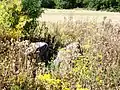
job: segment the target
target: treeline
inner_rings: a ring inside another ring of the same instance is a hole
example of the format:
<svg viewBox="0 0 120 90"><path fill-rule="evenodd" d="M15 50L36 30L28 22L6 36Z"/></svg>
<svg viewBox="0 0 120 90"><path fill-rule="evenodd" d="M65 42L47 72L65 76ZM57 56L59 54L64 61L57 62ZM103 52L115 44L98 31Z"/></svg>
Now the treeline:
<svg viewBox="0 0 120 90"><path fill-rule="evenodd" d="M80 8L84 8L96 10L100 10L115 11L120 11L120 0L41 0L42 2L42 7L46 8L50 8L65 9L70 9L79 7Z"/></svg>

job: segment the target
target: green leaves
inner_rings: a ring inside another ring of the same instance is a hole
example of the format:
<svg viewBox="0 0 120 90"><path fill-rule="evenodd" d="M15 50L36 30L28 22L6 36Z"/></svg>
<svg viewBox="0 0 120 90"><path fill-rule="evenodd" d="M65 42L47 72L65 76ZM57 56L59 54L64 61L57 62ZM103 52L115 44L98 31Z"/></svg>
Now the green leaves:
<svg viewBox="0 0 120 90"><path fill-rule="evenodd" d="M74 8L75 2L77 1L73 0L75 1L71 0L54 0L55 4L56 4L56 8L61 8L65 9Z"/></svg>
<svg viewBox="0 0 120 90"><path fill-rule="evenodd" d="M36 18L40 16L40 14L44 11L42 10L41 9L41 1L39 0L22 0L23 9L21 10L23 11L25 15L27 15L31 18Z"/></svg>
<svg viewBox="0 0 120 90"><path fill-rule="evenodd" d="M92 9L96 10L100 10L115 11L120 11L120 0L41 0L42 7L47 8L52 8L65 9L78 8L76 7L82 8L86 8L90 9L94 10Z"/></svg>
<svg viewBox="0 0 120 90"><path fill-rule="evenodd" d="M16 2L16 0L13 0L13 2L8 1L10 0L7 1L3 0L2 2L1 0L0 7L0 25L4 28L10 28L8 29L12 28L16 28L14 27L19 23L19 19L21 11L22 5L21 7L21 3L17 0L19 2Z"/></svg>
<svg viewBox="0 0 120 90"><path fill-rule="evenodd" d="M36 23L36 18L40 16L43 11L41 8L41 1L39 0L11 0L13 1L9 0L3 0L1 1L0 2L0 32L3 32L1 36L3 35L7 36L6 35L11 37L12 36L15 34L17 34L19 35L14 35L16 36L20 36L22 35L21 31L22 32L25 30L24 26L25 28L27 24L25 23L30 22L31 22L35 21ZM28 27L31 27L31 23L30 25ZM36 27L35 25L34 27ZM29 29L31 28L27 28ZM19 31L19 34L18 33Z"/></svg>

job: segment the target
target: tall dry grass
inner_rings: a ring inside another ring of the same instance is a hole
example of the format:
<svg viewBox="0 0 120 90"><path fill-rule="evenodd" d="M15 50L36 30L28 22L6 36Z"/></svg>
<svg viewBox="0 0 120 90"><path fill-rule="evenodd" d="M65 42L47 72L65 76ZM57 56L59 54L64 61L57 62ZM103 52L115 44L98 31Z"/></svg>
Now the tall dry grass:
<svg viewBox="0 0 120 90"><path fill-rule="evenodd" d="M37 90L90 90L119 90L120 86L120 67L119 69L120 63L120 47L119 49L120 43L120 36L119 38L120 30L120 25L113 25L110 20L105 19L102 23L98 23L95 21L91 22L83 21L85 22L79 21L73 22L71 18L70 20L64 22L52 23L40 23L39 25L34 32L33 37L37 38L38 39L45 39L42 41L46 41L49 44L50 48L50 56L55 57L58 49L64 47L69 44L76 41L79 41L82 49L83 51L83 56L80 56L77 60L71 61L75 64L69 69L71 70L64 70L64 68L62 68L54 69L54 65L52 63L47 67L44 66L44 63L38 64L36 66L34 55L29 57L30 56L25 56L23 52L27 46L24 42L22 45L18 45L22 42L19 41L11 40L5 40L0 42L0 89L5 90ZM62 70L62 75L61 73Z"/></svg>

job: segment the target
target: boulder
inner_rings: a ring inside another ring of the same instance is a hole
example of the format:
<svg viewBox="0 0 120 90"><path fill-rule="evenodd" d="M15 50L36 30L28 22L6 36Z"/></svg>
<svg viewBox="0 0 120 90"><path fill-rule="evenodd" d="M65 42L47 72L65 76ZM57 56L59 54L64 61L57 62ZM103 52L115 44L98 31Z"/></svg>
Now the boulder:
<svg viewBox="0 0 120 90"><path fill-rule="evenodd" d="M62 66L63 68L63 64L65 66L71 66L72 62L72 60L76 60L81 54L82 56L82 50L81 50L79 42L74 42L70 44L66 46L66 47L59 50L56 58L54 61L55 66Z"/></svg>
<svg viewBox="0 0 120 90"><path fill-rule="evenodd" d="M33 62L31 61L33 59L36 61L32 61L36 63L42 62L40 61L45 62L45 65L49 64L48 63L48 53L49 49L48 48L48 44L44 42L35 42L33 43L32 41L32 43L28 40L24 40L26 41L19 42L17 41L16 43L18 47L19 47L21 52L20 53L26 57L30 58L27 60L30 60L30 62Z"/></svg>
<svg viewBox="0 0 120 90"><path fill-rule="evenodd" d="M36 55L36 63L39 63L40 61L44 61L46 66L48 63L48 53L49 49L48 48L48 44L44 42L34 42L36 43L31 43L29 46L25 51L25 55L37 54Z"/></svg>

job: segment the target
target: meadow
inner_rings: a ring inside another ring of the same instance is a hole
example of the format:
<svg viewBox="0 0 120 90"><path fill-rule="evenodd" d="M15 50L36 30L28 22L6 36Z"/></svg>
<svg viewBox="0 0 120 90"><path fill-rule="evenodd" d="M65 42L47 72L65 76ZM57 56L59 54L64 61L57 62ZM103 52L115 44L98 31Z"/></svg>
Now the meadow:
<svg viewBox="0 0 120 90"><path fill-rule="evenodd" d="M18 45L22 42L18 39L17 41L13 39L9 40L4 39L3 42L1 39L0 46L0 89L3 90L119 90L120 88L120 36L119 13L110 12L92 11L83 10L79 9L67 10L61 10L47 9L38 20L40 20L40 22L38 23L36 28L32 34L35 39L37 38L38 39L43 38L45 42L46 42L50 43L51 47L49 48L51 49L50 54L55 54L51 57L51 61L48 67L45 67L44 63L41 63L37 65L33 62L30 65L30 60L35 61L35 57L31 56L32 57L26 56L22 53L25 49L26 47L24 42L20 45ZM75 60L70 61L75 65L73 66L69 66L71 67L66 70L65 71L64 65L59 68L54 68L54 66L52 62L54 60L53 56L55 55L56 56L59 49L63 48L69 44L76 41L80 41L80 45L83 52L83 55L80 56Z"/></svg>
<svg viewBox="0 0 120 90"><path fill-rule="evenodd" d="M107 18L112 20L112 22L119 23L120 21L120 17L119 19L120 13L118 12L114 12L100 11L94 11L83 9L78 8L74 9L45 9L44 13L41 15L43 16L38 19L41 21L54 22L68 20L69 20L71 17L73 21L81 20L84 21L91 21L95 20L97 22L102 22L103 18L106 17L107 17Z"/></svg>

